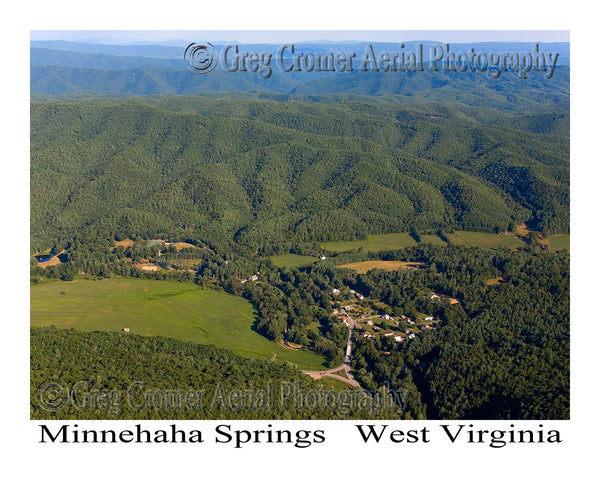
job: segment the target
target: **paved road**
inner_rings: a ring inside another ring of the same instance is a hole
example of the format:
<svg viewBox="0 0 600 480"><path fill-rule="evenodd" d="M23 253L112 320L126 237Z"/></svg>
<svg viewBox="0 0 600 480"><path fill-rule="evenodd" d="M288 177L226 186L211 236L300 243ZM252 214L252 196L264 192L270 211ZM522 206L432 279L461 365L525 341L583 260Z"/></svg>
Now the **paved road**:
<svg viewBox="0 0 600 480"><path fill-rule="evenodd" d="M351 372L351 367L350 369L351 361L352 337L354 329L358 322L350 316L347 312L344 312L348 322L349 328L349 333L345 356L344 363L336 368L320 371L304 371L302 372L309 375L313 378L318 379L324 377L332 378L343 382L355 387L360 387L359 383L354 378ZM344 375L336 374L341 370L345 371Z"/></svg>
<svg viewBox="0 0 600 480"><path fill-rule="evenodd" d="M348 363L344 363L344 364L332 369L321 371L301 371L315 379L319 379L325 377L332 378L340 381L354 387L360 387L359 383L355 380L351 372L350 366ZM340 370L343 370L345 376L340 375L335 372L340 372Z"/></svg>

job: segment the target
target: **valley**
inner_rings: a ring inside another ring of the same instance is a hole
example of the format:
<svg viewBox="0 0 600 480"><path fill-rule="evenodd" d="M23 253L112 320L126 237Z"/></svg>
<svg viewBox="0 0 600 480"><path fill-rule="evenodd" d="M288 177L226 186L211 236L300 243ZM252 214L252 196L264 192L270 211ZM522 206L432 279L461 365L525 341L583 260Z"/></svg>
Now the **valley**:
<svg viewBox="0 0 600 480"><path fill-rule="evenodd" d="M265 388L266 382L299 382L303 387L368 394L389 388L403 393L403 403L376 415L394 419L567 419L570 414L570 113L568 44L546 45L562 53L550 79L536 71L523 78L506 72L494 79L471 72L316 72L275 72L267 77L220 69L203 76L190 71L173 49L147 45L134 54L129 46L95 46L44 42L32 45L30 123L30 314L33 378L84 380L99 388L122 388L135 379L164 387L215 388L222 383L239 390ZM293 419L365 417L360 409L344 413L316 410L165 412L124 412L126 418L270 418ZM32 418L83 418L85 411L48 412L36 406L32 393ZM325 51L322 45L304 45L305 53ZM93 412L93 418L106 418L107 412ZM480 45L492 51L501 45Z"/></svg>

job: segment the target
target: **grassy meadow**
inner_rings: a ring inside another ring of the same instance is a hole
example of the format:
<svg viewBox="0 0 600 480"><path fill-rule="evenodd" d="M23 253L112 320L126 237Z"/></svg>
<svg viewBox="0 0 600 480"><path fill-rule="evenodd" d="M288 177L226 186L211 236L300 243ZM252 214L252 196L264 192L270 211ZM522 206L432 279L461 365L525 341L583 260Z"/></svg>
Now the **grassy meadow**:
<svg viewBox="0 0 600 480"><path fill-rule="evenodd" d="M329 242L320 243L322 247L329 251L342 252L362 248L367 251L395 250L418 245L416 241L407 233L392 233L388 234L371 235L365 240ZM505 235L481 232L461 231L446 234L452 244L488 249L507 248L512 249L525 247L526 243L521 238ZM558 235L549 238L551 248L556 250L569 248L569 235ZM422 234L420 243L430 243L436 245L443 246L447 244L439 236L428 234Z"/></svg>
<svg viewBox="0 0 600 480"><path fill-rule="evenodd" d="M30 313L32 326L55 326L59 328L72 328L83 331L121 331L125 328L130 328L129 334L168 337L222 347L244 357L251 358L286 360L303 369L321 369L324 364L324 358L314 352L285 350L252 330L256 313L254 307L243 298L201 288L193 284L141 279L109 279L99 280L78 279L72 282L57 281L31 287Z"/></svg>
<svg viewBox="0 0 600 480"><path fill-rule="evenodd" d="M505 235L482 232L456 231L455 232L446 234L453 244L462 245L470 247L476 247L485 249L510 248L508 249L523 248L526 244L522 239L513 237L512 235Z"/></svg>
<svg viewBox="0 0 600 480"><path fill-rule="evenodd" d="M562 235L555 235L548 237L549 245L552 250L570 250L570 234L564 234Z"/></svg>
<svg viewBox="0 0 600 480"><path fill-rule="evenodd" d="M320 243L324 249L337 252L353 250L360 248L369 251L394 250L417 245L417 242L411 237L409 233L404 232L402 233L396 233L373 235L368 235L367 240L344 241L326 242Z"/></svg>
<svg viewBox="0 0 600 480"><path fill-rule="evenodd" d="M364 274L373 269L390 270L417 268L421 268L427 266L421 262L390 261L374 260L372 261L367 261L350 263L338 266L338 268L347 268L355 270L359 274Z"/></svg>

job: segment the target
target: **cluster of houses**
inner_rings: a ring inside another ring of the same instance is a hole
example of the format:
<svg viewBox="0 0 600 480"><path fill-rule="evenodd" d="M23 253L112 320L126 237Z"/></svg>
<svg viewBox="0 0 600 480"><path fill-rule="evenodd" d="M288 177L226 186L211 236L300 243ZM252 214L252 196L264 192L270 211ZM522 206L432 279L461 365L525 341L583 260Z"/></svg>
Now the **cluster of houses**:
<svg viewBox="0 0 600 480"><path fill-rule="evenodd" d="M397 343L401 343L406 339L410 340L416 338L416 333L411 327L405 331L405 336L400 335L396 332L390 331L385 331L382 335L386 337L394 337L394 339ZM415 321L404 315L400 317L410 325L416 325ZM373 320L368 320L366 323L367 326L371 326L374 331L379 331L379 327L375 326ZM432 326L428 324L421 324L418 328L423 331L425 331L432 328ZM429 322L433 321L434 317L432 316L428 316L424 318L424 322ZM367 332L363 332L361 335L366 338L373 338L373 336ZM380 315L381 318L387 320L393 320L393 317L386 315Z"/></svg>
<svg viewBox="0 0 600 480"><path fill-rule="evenodd" d="M430 295L431 300L440 300L443 298L448 298L450 301L451 306L452 305L461 303L456 299L442 295L437 294L433 292Z"/></svg>
<svg viewBox="0 0 600 480"><path fill-rule="evenodd" d="M395 341L398 343L402 342L404 339L402 336L394 334L396 333L389 331L383 334L383 335L387 337L394 336Z"/></svg>
<svg viewBox="0 0 600 480"><path fill-rule="evenodd" d="M365 296L354 290L350 290L349 293L354 296L359 300L364 300L365 298ZM332 290L333 295L338 296L342 293L341 292L339 289L335 288Z"/></svg>
<svg viewBox="0 0 600 480"><path fill-rule="evenodd" d="M259 273L253 275L247 279L245 279L241 280L241 283L245 283L248 281L256 281L260 278L259 277L260 272L257 272Z"/></svg>
<svg viewBox="0 0 600 480"><path fill-rule="evenodd" d="M363 300L365 297L361 294L357 292L354 290L350 290L350 293L355 296L358 300Z"/></svg>
<svg viewBox="0 0 600 480"><path fill-rule="evenodd" d="M379 327L375 325L373 316L369 317L362 309L360 305L353 303L333 309L333 314L338 316L339 320L346 325L349 325L345 315L354 310L353 317L365 320L364 325L370 327L369 331L363 331L359 334L365 338L374 338L373 333L381 331ZM408 339L409 340L415 339L418 333L412 328L408 328L405 332L401 333L397 331L388 330L384 329L380 334L386 337L393 337L396 343L400 343ZM416 327L416 321L402 314L396 321L391 315L383 314L378 316L384 320L390 322L395 322L395 325L399 325L400 318L412 327ZM365 296L354 290L349 290L349 295L354 297L358 300L364 300ZM418 329L425 331L432 328L431 324L419 322ZM443 298L449 298L435 293L431 293L431 300L440 300ZM334 296L340 296L342 293L340 289L333 288L332 292ZM427 316L423 318L423 322L433 322L434 316ZM452 304L458 303L458 300L450 298ZM349 298L344 295L344 299Z"/></svg>

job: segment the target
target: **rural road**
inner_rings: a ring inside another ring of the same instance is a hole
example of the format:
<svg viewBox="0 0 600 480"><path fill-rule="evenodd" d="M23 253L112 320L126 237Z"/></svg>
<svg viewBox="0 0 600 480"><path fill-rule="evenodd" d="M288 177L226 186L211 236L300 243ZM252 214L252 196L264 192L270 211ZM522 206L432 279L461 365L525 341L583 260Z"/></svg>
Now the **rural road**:
<svg viewBox="0 0 600 480"><path fill-rule="evenodd" d="M350 365L347 363L342 364L342 365L332 369L321 371L301 371L315 379L319 379L325 377L332 378L352 386L355 387L360 387L359 383L355 380L351 372Z"/></svg>
<svg viewBox="0 0 600 480"><path fill-rule="evenodd" d="M348 340L346 348L344 363L337 367L328 370L318 371L302 371L306 374L315 379L319 379L323 377L327 377L335 379L345 383L354 387L360 387L359 383L354 378L351 372L351 355L353 330L357 323L357 321L351 317L346 311L345 314L348 320L349 330Z"/></svg>

